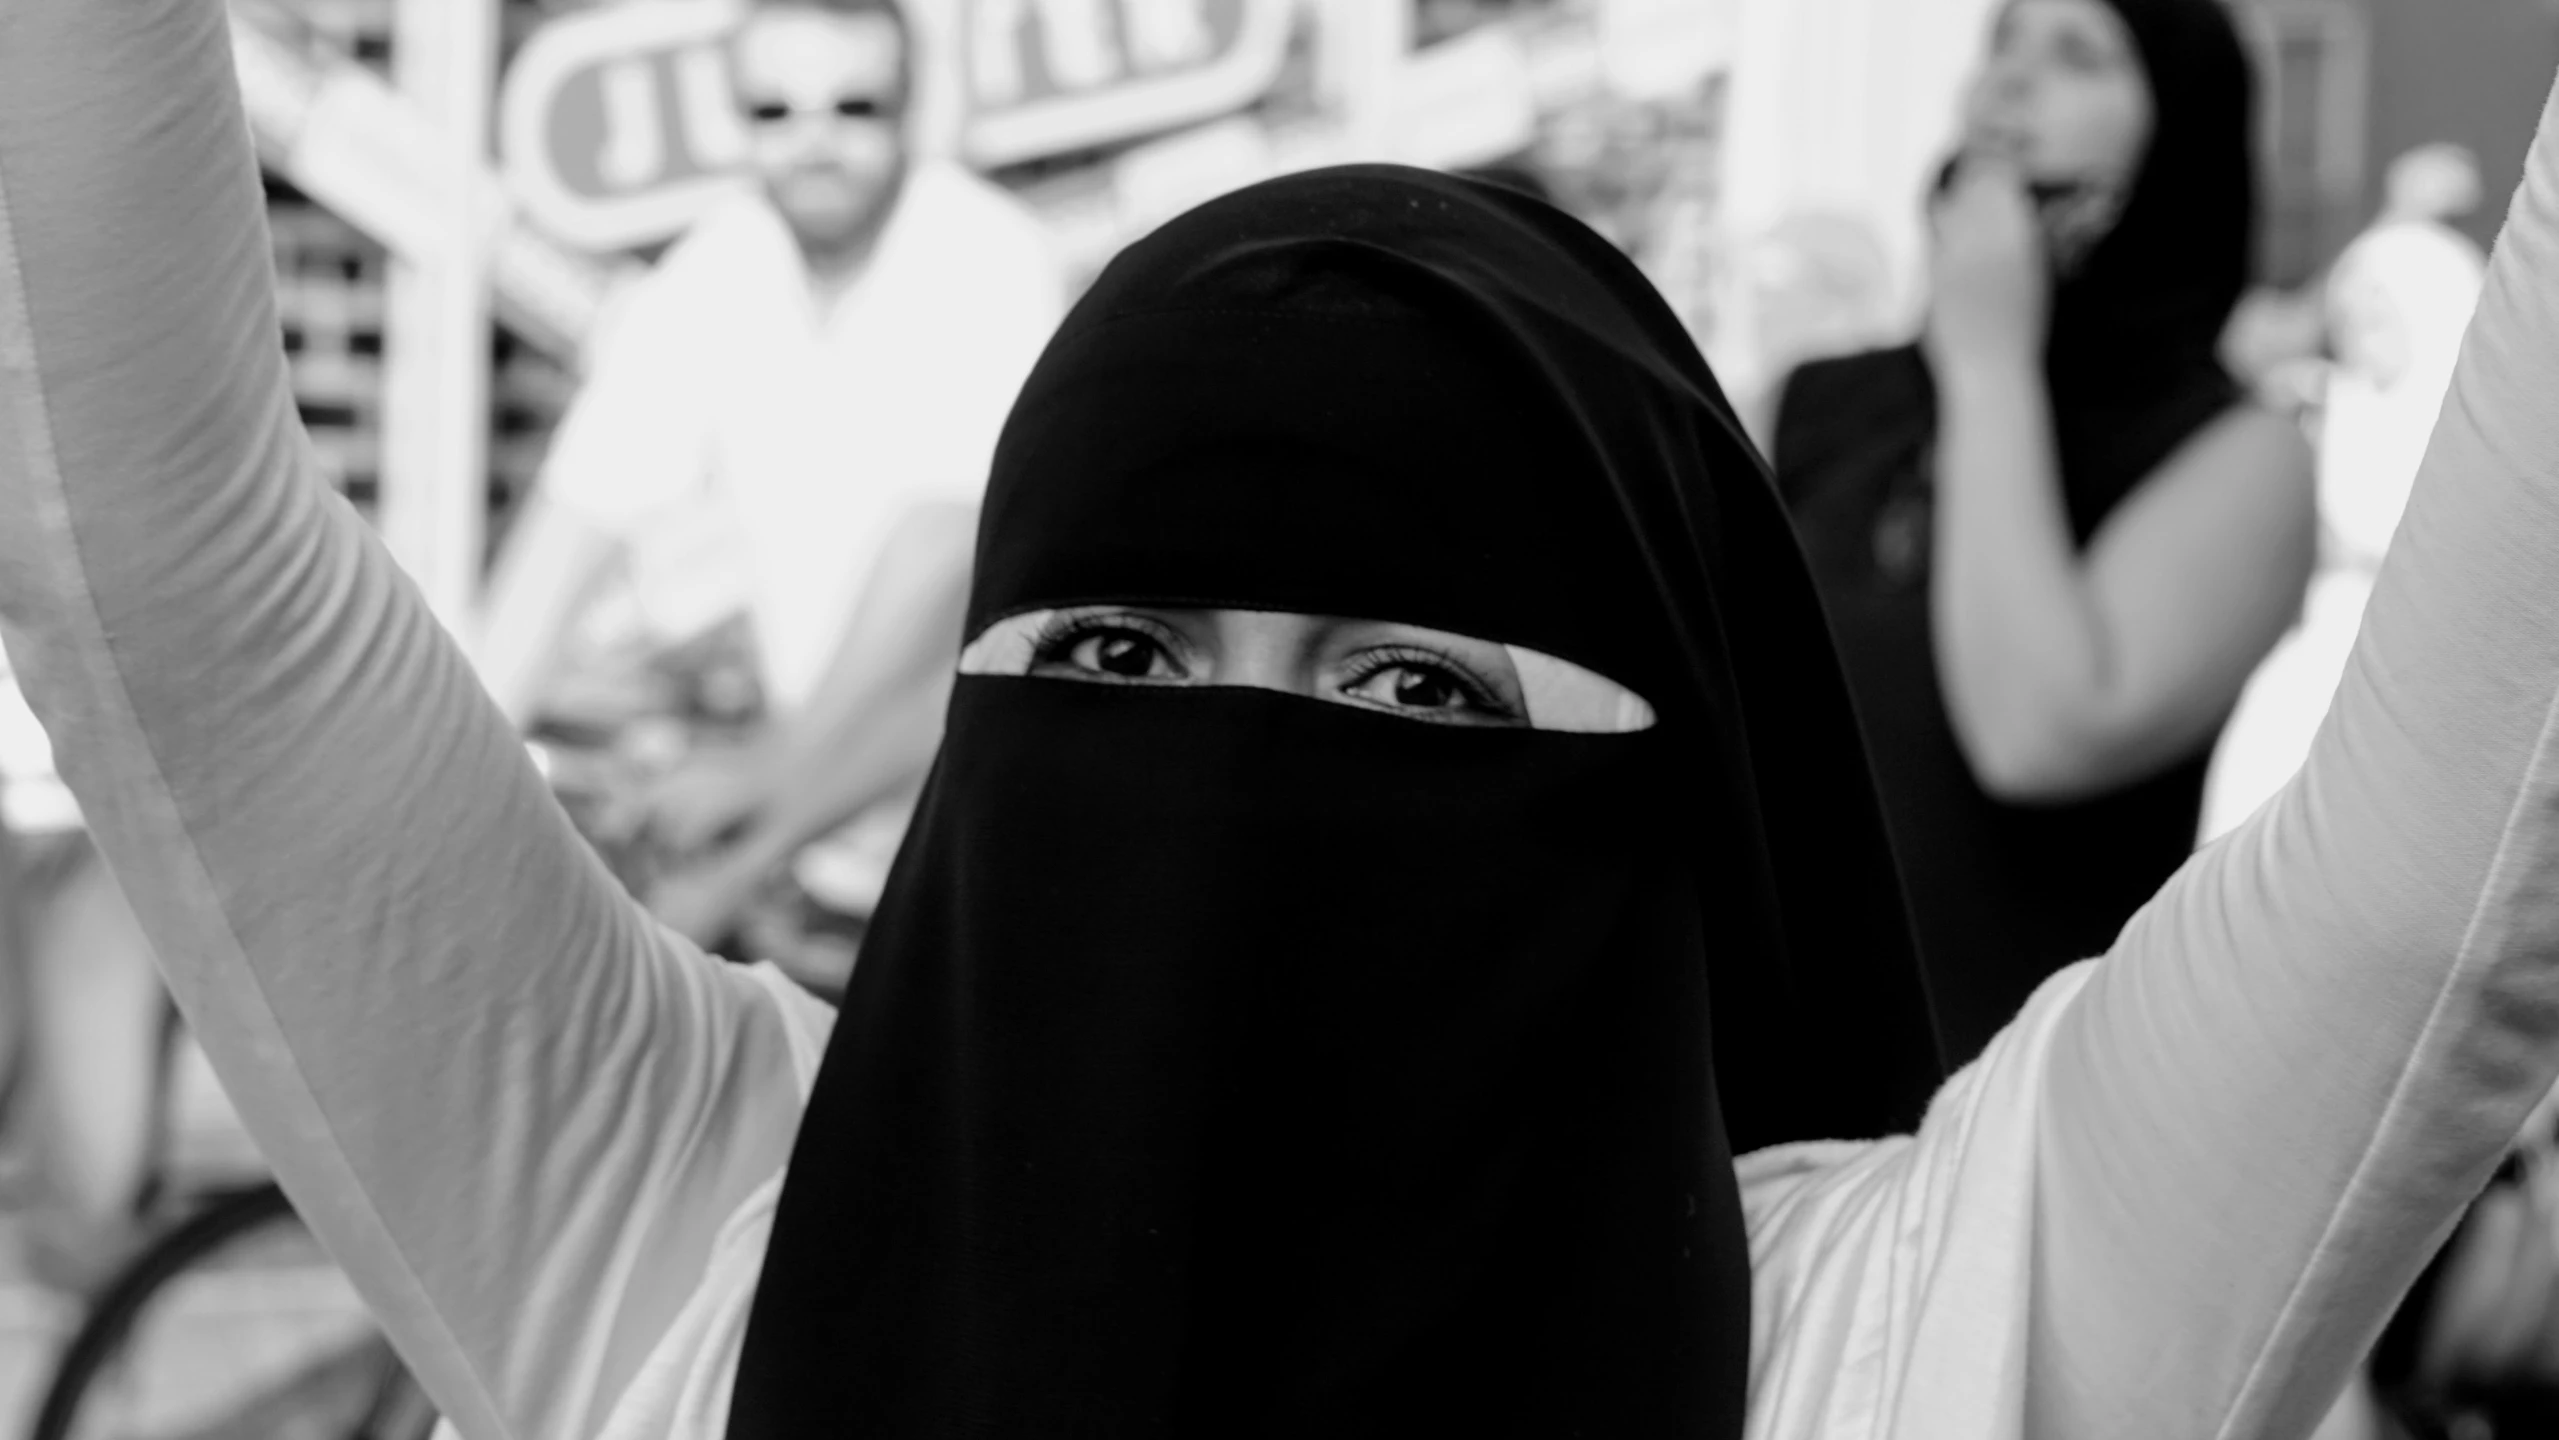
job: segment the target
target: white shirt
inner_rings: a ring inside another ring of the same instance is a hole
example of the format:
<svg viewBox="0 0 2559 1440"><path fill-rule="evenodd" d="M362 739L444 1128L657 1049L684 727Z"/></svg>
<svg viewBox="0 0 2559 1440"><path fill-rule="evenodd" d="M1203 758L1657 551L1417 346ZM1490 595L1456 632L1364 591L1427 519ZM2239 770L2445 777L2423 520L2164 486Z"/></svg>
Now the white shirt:
<svg viewBox="0 0 2559 1440"><path fill-rule="evenodd" d="M359 517L321 481L297 423L274 330L259 186L215 0L11 0L0 46L0 610L29 692L196 1034L282 1181L462 1436L717 1440L770 1211L796 1135L824 1017L770 972L711 964L622 895L583 847L462 656ZM1748 1431L1754 1440L2173 1440L2305 1433L2559 1072L2559 633L2550 616L2559 536L2559 109L2534 150L2462 368L2338 697L2300 782L2177 875L2100 961L2065 972L1937 1102L1914 1137L1776 1150L1740 1161L1755 1286Z"/></svg>
<svg viewBox="0 0 2559 1440"><path fill-rule="evenodd" d="M2201 834L2207 840L2229 832L2281 789L2302 764L2346 666L2377 569L2403 512L2449 389L2462 341L2479 300L2486 262L2468 238L2432 222L2387 222L2363 234L2332 267L2331 311L2379 312L2392 372L2384 378L2350 366L2334 370L2327 386L2319 448L2318 506L2326 553L2306 590L2301 617L2252 674L2216 746L2205 790Z"/></svg>
<svg viewBox="0 0 2559 1440"><path fill-rule="evenodd" d="M0 652L0 830L22 835L74 832L82 825L78 803L56 774L49 737L25 700L4 652Z"/></svg>
<svg viewBox="0 0 2559 1440"><path fill-rule="evenodd" d="M705 618L734 592L700 591L708 568L726 565L753 617L770 702L782 713L798 708L817 686L888 533L913 504L938 498L974 504L983 491L995 442L1012 400L1063 312L1064 275L1035 216L998 189L949 163L918 162L859 279L824 308L813 298L803 259L782 218L760 194L745 193L705 216L637 287L594 343L595 370L560 428L540 481L551 498L630 543L642 594L683 614L670 629Z"/></svg>
<svg viewBox="0 0 2559 1440"><path fill-rule="evenodd" d="M2037 1082L2051 1038L2085 978L2085 965L2050 980L2015 1024L1938 1096L1920 1136L1875 1144L1811 1143L1755 1152L1736 1164L1753 1253L1754 1323L1748 1435L1756 1439L1890 1434L2014 1438L2026 1327L2022 1293L2030 1258ZM782 1186L779 1172L745 1196L717 1229L697 1282L594 1433L602 1440L723 1440L736 1369ZM793 1107L806 1104L835 1017L769 964L746 973L779 1013L791 1056ZM577 1324L575 1304L561 1306L560 1324Z"/></svg>

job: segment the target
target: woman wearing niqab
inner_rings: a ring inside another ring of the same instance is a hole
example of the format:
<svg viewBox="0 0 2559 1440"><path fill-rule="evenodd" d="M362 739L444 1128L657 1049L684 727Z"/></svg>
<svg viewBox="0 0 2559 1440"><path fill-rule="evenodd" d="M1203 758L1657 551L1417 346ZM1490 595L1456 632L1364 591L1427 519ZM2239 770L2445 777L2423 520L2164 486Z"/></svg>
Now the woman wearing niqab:
<svg viewBox="0 0 2559 1440"><path fill-rule="evenodd" d="M1890 1133L1912 1124L1941 1075L1854 723L1782 511L1697 351L1628 261L1560 212L1486 186L1390 170L1344 170L1259 187L1196 211L1121 256L1070 318L1025 390L997 456L969 628L1096 603L1390 618L1527 648L1625 684L1660 714L1642 733L1462 732L1281 695L965 676L922 822L839 1024L777 1224L732 1433L935 1433L959 1413L1001 1433L1200 1434L1258 1421L1267 1434L1379 1434L1454 1424L1562 1434L1719 1433L1741 1417L1748 1285L1729 1156L1779 1141Z"/></svg>
<svg viewBox="0 0 2559 1440"><path fill-rule="evenodd" d="M1850 713L1777 503L1677 322L1604 243L1528 198L1390 167L1296 175L1213 202L1138 245L1084 298L1025 390L998 456L948 741L840 1016L771 968L710 962L611 884L420 597L308 461L275 336L258 186L215 0L20 0L0 17L0 611L33 703L204 1047L288 1190L461 1436L654 1440L1439 1433L1694 1437L2291 1435L2305 1430L2559 1066L2553 705L2559 637L2527 617L2559 542L2536 403L2559 361L2559 135L2543 138L2467 372L2341 699L2353 740L2322 745L2302 785L2165 889L2106 954L2046 983L1972 1065L1942 1084Z"/></svg>

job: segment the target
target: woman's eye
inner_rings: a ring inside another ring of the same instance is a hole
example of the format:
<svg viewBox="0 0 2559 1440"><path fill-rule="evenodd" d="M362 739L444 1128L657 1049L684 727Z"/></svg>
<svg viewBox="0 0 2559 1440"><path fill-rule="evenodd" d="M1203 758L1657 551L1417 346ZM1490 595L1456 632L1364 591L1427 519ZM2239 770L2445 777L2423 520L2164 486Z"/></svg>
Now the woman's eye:
<svg viewBox="0 0 2559 1440"><path fill-rule="evenodd" d="M1396 660L1365 673L1345 689L1346 694L1365 703L1400 710L1461 718L1510 719L1501 708L1485 698L1482 689L1445 666L1417 660Z"/></svg>
<svg viewBox="0 0 2559 1440"><path fill-rule="evenodd" d="M1125 678L1155 678L1172 674L1170 658L1156 641L1142 634L1122 631L1090 636L1079 642L1073 649L1072 660L1083 668Z"/></svg>
<svg viewBox="0 0 2559 1440"><path fill-rule="evenodd" d="M1183 679L1184 674L1169 646L1161 639L1145 631L1124 626L1087 626L1043 642L1034 657L1032 670L1064 670L1120 680L1162 681Z"/></svg>

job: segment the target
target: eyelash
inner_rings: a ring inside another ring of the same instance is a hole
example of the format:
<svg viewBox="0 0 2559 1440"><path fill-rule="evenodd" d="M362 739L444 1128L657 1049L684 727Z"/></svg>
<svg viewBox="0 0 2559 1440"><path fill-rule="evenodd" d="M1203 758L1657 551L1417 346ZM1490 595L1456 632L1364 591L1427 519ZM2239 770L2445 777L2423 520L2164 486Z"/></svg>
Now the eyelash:
<svg viewBox="0 0 2559 1440"><path fill-rule="evenodd" d="M1144 635L1178 660L1186 648L1178 635L1162 625L1128 613L1082 614L1066 612L1049 617L1032 639L1031 660L1033 667L1066 662L1076 644L1099 633L1132 632ZM1354 688L1391 669L1406 666L1429 669L1446 675L1461 693L1470 708L1501 718L1519 718L1511 707L1498 698L1493 689L1456 658L1424 647L1401 645L1364 651L1347 683Z"/></svg>
<svg viewBox="0 0 2559 1440"><path fill-rule="evenodd" d="M1045 620L1033 640L1031 662L1034 666L1065 662L1076 643L1097 634L1128 632L1144 635L1178 660L1187 648L1176 632L1156 622L1122 612L1091 614L1061 612Z"/></svg>
<svg viewBox="0 0 2559 1440"><path fill-rule="evenodd" d="M1423 668L1444 674L1456 685L1470 707L1495 716L1510 717L1511 709L1494 695L1492 689L1455 658L1426 648L1410 646L1394 646L1363 652L1358 668L1348 682L1355 687L1386 671L1401 667Z"/></svg>

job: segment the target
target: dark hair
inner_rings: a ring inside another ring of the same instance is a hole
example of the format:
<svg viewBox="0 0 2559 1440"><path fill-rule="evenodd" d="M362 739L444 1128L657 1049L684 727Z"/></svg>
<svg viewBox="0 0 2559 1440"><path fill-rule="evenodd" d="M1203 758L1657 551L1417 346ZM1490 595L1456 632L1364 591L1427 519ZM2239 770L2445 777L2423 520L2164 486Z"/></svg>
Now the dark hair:
<svg viewBox="0 0 2559 1440"><path fill-rule="evenodd" d="M851 20L879 17L887 19L895 28L900 40L899 83L903 100L912 104L918 70L917 58L918 36L912 17L900 0L748 0L731 35L739 34L759 16L786 11L803 11L834 19Z"/></svg>

